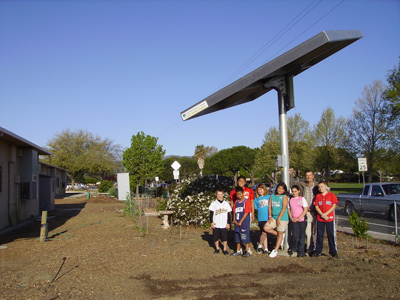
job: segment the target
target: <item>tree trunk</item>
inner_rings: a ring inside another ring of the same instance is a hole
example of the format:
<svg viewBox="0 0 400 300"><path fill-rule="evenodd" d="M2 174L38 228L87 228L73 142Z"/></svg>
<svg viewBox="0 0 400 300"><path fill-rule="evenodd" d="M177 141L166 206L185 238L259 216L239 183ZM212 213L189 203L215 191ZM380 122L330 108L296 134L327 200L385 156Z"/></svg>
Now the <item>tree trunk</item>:
<svg viewBox="0 0 400 300"><path fill-rule="evenodd" d="M139 199L139 191L140 183L138 182L136 186L136 198Z"/></svg>

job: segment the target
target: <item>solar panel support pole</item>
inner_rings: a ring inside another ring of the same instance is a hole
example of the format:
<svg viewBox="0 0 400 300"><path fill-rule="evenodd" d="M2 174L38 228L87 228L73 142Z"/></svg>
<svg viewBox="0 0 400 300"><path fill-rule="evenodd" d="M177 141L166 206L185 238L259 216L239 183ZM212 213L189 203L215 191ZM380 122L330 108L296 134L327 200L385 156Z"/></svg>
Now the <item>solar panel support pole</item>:
<svg viewBox="0 0 400 300"><path fill-rule="evenodd" d="M293 77L282 76L270 81L263 86L266 88L271 88L277 91L278 99L279 117L280 139L281 162L282 172L282 180L290 189L289 166L289 157L288 136L287 115L287 111L294 107L293 86Z"/></svg>

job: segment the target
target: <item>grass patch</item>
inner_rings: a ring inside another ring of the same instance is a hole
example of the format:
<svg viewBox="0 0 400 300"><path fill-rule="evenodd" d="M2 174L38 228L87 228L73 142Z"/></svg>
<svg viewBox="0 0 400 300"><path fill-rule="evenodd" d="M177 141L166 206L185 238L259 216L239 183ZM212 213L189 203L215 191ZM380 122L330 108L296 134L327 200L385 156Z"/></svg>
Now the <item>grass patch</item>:
<svg viewBox="0 0 400 300"><path fill-rule="evenodd" d="M331 192L335 194L336 196L340 193L360 193L360 195L362 191L364 186L363 183L329 183L330 189L331 187Z"/></svg>

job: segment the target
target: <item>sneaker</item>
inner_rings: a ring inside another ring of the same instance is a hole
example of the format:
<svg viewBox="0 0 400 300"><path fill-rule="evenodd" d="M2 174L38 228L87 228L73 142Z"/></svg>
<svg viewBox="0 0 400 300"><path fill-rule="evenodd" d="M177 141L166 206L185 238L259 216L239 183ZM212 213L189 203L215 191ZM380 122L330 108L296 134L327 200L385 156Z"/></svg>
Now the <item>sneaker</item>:
<svg viewBox="0 0 400 300"><path fill-rule="evenodd" d="M304 257L307 255L304 253L299 253L298 252L297 257Z"/></svg>
<svg viewBox="0 0 400 300"><path fill-rule="evenodd" d="M292 256L293 254L293 252L290 248L287 252L289 256Z"/></svg>
<svg viewBox="0 0 400 300"><path fill-rule="evenodd" d="M331 254L332 257L335 258L339 258L338 254L336 252L335 254Z"/></svg>
<svg viewBox="0 0 400 300"><path fill-rule="evenodd" d="M319 252L313 252L311 256L314 257L320 257L321 255L321 253Z"/></svg>
<svg viewBox="0 0 400 300"><path fill-rule="evenodd" d="M267 250L266 248L263 252L263 254L268 254L269 256L270 252L268 249Z"/></svg>
<svg viewBox="0 0 400 300"><path fill-rule="evenodd" d="M220 252L220 251L221 250L217 249L212 253L217 254L221 253Z"/></svg>
<svg viewBox="0 0 400 300"><path fill-rule="evenodd" d="M258 255L259 254L263 253L263 251L262 247L258 247L257 250Z"/></svg>
<svg viewBox="0 0 400 300"><path fill-rule="evenodd" d="M277 256L278 254L279 253L275 250L271 250L273 251L269 254L269 257L273 258Z"/></svg>
<svg viewBox="0 0 400 300"><path fill-rule="evenodd" d="M250 257L250 255L251 255L249 251L244 251L243 255L241 256L244 257Z"/></svg>
<svg viewBox="0 0 400 300"><path fill-rule="evenodd" d="M247 252L251 255L253 254L250 248Z"/></svg>
<svg viewBox="0 0 400 300"><path fill-rule="evenodd" d="M242 255L241 251L237 251L233 253L232 252L231 256L241 256Z"/></svg>
<svg viewBox="0 0 400 300"><path fill-rule="evenodd" d="M227 252L229 251L224 250L223 249L223 254L226 255L230 254Z"/></svg>

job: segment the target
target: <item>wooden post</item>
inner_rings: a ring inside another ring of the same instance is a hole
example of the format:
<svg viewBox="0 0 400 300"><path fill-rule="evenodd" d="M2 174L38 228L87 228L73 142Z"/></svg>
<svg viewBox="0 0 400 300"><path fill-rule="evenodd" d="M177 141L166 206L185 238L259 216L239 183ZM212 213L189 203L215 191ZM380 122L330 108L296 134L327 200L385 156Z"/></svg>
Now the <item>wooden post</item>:
<svg viewBox="0 0 400 300"><path fill-rule="evenodd" d="M48 232L47 217L47 211L42 211L41 226L40 237L40 241L42 242L46 241Z"/></svg>

